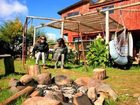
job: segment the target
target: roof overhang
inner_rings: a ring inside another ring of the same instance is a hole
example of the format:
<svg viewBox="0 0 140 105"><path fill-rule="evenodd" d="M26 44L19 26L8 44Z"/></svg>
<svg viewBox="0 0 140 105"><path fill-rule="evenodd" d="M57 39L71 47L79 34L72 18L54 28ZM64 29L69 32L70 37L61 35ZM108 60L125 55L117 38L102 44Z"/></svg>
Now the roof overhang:
<svg viewBox="0 0 140 105"><path fill-rule="evenodd" d="M66 30L74 32L80 32L84 33L93 32L101 32L105 31L105 15L104 13L100 13L100 12L95 11L93 12L89 12L85 14L78 15L70 17L68 17L61 21L64 21L63 29ZM117 29L122 29L123 27L123 26L116 22L116 21L109 17L109 27L110 31L115 31ZM60 21L54 21L56 22L52 22L48 24L47 25L47 26L55 28L60 29L62 28L62 24L61 26L62 22Z"/></svg>
<svg viewBox="0 0 140 105"><path fill-rule="evenodd" d="M89 0L82 0L78 2L63 9L58 12L59 16L60 15L74 8L78 8L76 7L89 3Z"/></svg>

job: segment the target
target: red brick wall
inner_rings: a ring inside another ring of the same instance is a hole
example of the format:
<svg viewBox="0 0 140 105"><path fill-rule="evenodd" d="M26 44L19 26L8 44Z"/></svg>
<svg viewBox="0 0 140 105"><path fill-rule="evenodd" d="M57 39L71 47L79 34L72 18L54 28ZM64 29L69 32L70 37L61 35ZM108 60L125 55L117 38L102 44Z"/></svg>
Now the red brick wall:
<svg viewBox="0 0 140 105"><path fill-rule="evenodd" d="M76 8L73 8L73 9L66 12L61 15L62 18L66 16L67 16L68 13L70 13L74 12L79 11L81 15L82 14L85 13L89 11L89 2L88 4L82 5Z"/></svg>
<svg viewBox="0 0 140 105"><path fill-rule="evenodd" d="M124 24L124 26L128 28L130 30L140 30L140 5L138 6L130 7L122 9L121 11L122 15L120 16L120 10L115 10L113 14L110 14L111 17L115 20L121 24L125 23ZM124 0L123 2L115 3L116 4L113 6L119 7L117 6L125 5L137 2L139 2L140 0ZM139 12L129 12L129 10L138 10L139 8ZM90 11L95 10L95 8L91 8ZM101 9L103 7L97 7ZM121 21L121 17L122 17L123 21Z"/></svg>
<svg viewBox="0 0 140 105"><path fill-rule="evenodd" d="M78 10L80 14L81 14L85 13L89 11L89 4L85 4L85 5L80 6L76 8L74 8L71 10L67 12L63 13L61 17L63 18L63 17L67 16L68 13L77 12ZM68 41L71 42L72 42L74 37L78 37L78 33L67 31L65 31L63 32L68 34Z"/></svg>
<svg viewBox="0 0 140 105"><path fill-rule="evenodd" d="M124 26L130 30L140 30L140 9L140 5L138 6L131 7L125 8L125 9L121 11L122 13L122 17L123 21L121 21L120 13L120 10L115 10L113 14L110 14L111 17L115 20L121 24L123 24L124 21ZM85 5L80 6L62 14L62 18L66 16L67 16L68 13L79 11L81 15L82 14L96 9L98 8L90 8L90 11L89 8L89 4L85 4ZM113 5L117 7L118 6L129 4L132 3L139 2L140 0L125 0L122 2L116 3ZM73 41L74 36L75 37L78 37L78 34L73 32L65 31L64 32L64 33L68 33L68 41L71 41L69 42ZM135 10L138 10L139 8L139 12L130 12L128 11L132 9L133 10L137 9ZM102 7L98 7L100 10L103 6Z"/></svg>
<svg viewBox="0 0 140 105"><path fill-rule="evenodd" d="M130 30L140 30L140 4L139 6L129 7L124 9L124 12L122 9L122 15L124 22L125 26ZM115 6L126 5L127 4L134 3L140 1L140 0L127 0L129 1L125 1L121 3L115 4ZM118 18L120 14L120 10L115 11L115 13L116 14L112 15L112 19L113 18L120 23L121 23L120 18ZM129 12L129 10L139 10L139 12Z"/></svg>

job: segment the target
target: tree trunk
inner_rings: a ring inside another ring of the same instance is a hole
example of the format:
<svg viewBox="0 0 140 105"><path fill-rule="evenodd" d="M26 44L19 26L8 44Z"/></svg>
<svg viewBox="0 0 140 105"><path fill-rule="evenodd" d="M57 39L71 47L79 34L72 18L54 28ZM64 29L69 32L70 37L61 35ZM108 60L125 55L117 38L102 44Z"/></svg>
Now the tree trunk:
<svg viewBox="0 0 140 105"><path fill-rule="evenodd" d="M39 65L29 65L27 69L29 75L34 76L38 75L39 73L40 75L40 69Z"/></svg>
<svg viewBox="0 0 140 105"><path fill-rule="evenodd" d="M106 70L105 69L97 68L93 70L93 78L96 79L102 80L106 78Z"/></svg>

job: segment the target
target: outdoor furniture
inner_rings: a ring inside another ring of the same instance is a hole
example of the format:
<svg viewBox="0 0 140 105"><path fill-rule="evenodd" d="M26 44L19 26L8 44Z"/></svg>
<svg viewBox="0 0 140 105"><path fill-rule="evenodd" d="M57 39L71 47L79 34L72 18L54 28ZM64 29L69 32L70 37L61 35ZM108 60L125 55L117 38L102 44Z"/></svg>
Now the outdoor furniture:
<svg viewBox="0 0 140 105"><path fill-rule="evenodd" d="M7 75L15 72L14 64L14 60L10 54L2 54L4 55L0 55L0 58L4 58L4 62L5 70L5 75Z"/></svg>

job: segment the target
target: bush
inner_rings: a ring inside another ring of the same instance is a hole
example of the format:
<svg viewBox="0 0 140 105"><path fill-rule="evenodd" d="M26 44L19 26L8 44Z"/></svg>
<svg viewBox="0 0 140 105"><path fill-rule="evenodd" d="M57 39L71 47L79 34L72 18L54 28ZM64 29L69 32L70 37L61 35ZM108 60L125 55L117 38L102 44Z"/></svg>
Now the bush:
<svg viewBox="0 0 140 105"><path fill-rule="evenodd" d="M94 67L94 68L97 67L102 66L103 67L107 66L109 62L108 57L109 59L109 53L107 48L107 44L105 44L105 40L100 36L96 36L98 37L91 43L89 47L89 52L88 50L87 54L86 58L87 56L87 61L88 65Z"/></svg>

